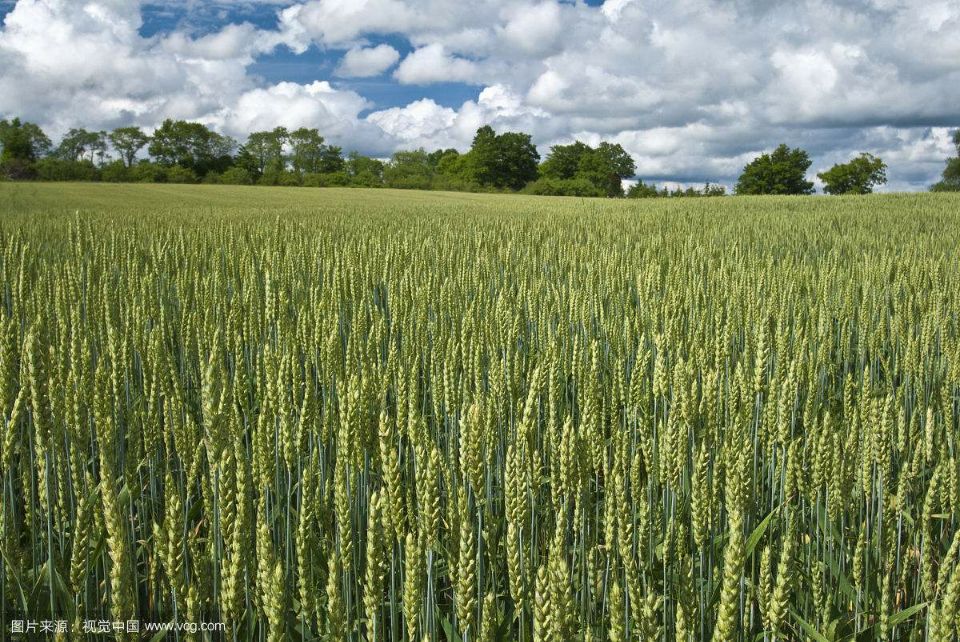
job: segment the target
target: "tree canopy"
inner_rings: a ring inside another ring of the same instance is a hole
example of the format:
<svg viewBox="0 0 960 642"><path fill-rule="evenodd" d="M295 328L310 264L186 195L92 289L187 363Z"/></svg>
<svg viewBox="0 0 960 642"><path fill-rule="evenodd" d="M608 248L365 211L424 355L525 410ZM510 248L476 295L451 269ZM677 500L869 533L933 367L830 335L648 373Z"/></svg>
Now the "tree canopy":
<svg viewBox="0 0 960 642"><path fill-rule="evenodd" d="M932 191L943 192L960 192L960 128L954 132L953 141L956 146L958 156L948 159L942 174L942 179L932 187Z"/></svg>
<svg viewBox="0 0 960 642"><path fill-rule="evenodd" d="M781 144L770 154L764 153L746 165L736 185L736 194L755 195L801 195L814 193L814 184L806 179L806 172L812 163L806 151L799 148L791 149L785 144Z"/></svg>
<svg viewBox="0 0 960 642"><path fill-rule="evenodd" d="M202 177L209 171L222 171L232 164L232 154L236 143L230 138L214 132L201 123L166 119L154 133L148 149L151 156L161 165L168 167L177 166L191 170Z"/></svg>
<svg viewBox="0 0 960 642"><path fill-rule="evenodd" d="M128 168L132 167L138 152L150 142L150 137L145 134L139 127L120 127L112 131L108 136L110 143L118 153L124 163Z"/></svg>
<svg viewBox="0 0 960 642"><path fill-rule="evenodd" d="M543 177L555 181L550 185L559 186L563 184L556 181L568 181L576 179L592 185L596 196L623 196L622 180L633 176L636 168L635 163L630 155L618 144L603 142L594 148L578 140L568 145L556 145L552 147L547 158L540 166L540 172ZM576 195L582 195L582 183L569 183L570 188L576 191Z"/></svg>
<svg viewBox="0 0 960 642"><path fill-rule="evenodd" d="M817 175L824 183L824 192L834 195L855 194L859 195L872 193L874 186L887 183L886 170L886 164L880 159L868 153L864 153L844 164L835 164L832 168Z"/></svg>

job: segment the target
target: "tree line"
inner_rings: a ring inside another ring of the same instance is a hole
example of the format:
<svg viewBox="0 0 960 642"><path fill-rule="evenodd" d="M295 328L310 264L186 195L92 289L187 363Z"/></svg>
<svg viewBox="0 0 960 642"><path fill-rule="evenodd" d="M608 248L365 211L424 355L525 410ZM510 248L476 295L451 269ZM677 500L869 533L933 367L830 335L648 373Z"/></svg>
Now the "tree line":
<svg viewBox="0 0 960 642"><path fill-rule="evenodd" d="M150 136L138 127L121 127L108 132L71 128L56 147L38 125L18 119L0 120L0 179L15 180L197 183L247 185L386 187L408 189L467 191L509 191L543 195L644 198L667 197L709 197L726 195L722 185L670 189L639 181L625 191L622 183L636 174L636 164L621 145L603 141L594 147L582 142L553 146L542 161L530 134L519 132L496 133L489 125L478 129L468 152L462 153L455 149L397 151L386 161L352 152L345 155L341 147L329 144L317 129L280 127L251 133L243 144L200 123L167 119ZM812 163L806 151L784 145L747 163L735 187L736 194L812 194L815 186L805 176ZM827 194L865 194L887 181L885 162L867 153L818 174ZM960 191L960 130L954 134L958 157L948 161L942 180L930 189L937 191Z"/></svg>

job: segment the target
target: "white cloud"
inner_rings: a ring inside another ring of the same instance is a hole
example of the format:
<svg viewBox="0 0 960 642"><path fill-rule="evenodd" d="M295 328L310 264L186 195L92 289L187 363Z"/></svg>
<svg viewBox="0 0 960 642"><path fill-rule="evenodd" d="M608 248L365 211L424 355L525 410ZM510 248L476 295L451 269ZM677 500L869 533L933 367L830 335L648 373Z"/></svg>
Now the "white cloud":
<svg viewBox="0 0 960 642"><path fill-rule="evenodd" d="M368 77L380 75L394 65L400 58L399 52L390 45L383 44L369 48L355 47L349 50L344 56L335 72L337 76L346 77Z"/></svg>
<svg viewBox="0 0 960 642"><path fill-rule="evenodd" d="M531 132L543 153L554 142L616 140L634 156L643 177L682 182L721 180L730 183L751 155L782 142L807 148L815 160L812 172L865 150L883 156L890 166L891 190L932 183L950 152L946 128L960 125L960 9L956 0L801 0L773 5L755 0L684 0L667 4L646 0L607 0L601 8L555 0L482 0L470 4L443 0L216 0L199 8L195 0L18 0L0 31L0 116L20 115L42 123L55 136L71 126L108 127L131 123L153 126L165 117L200 119L237 136L276 124L316 126L339 144L374 153L418 145L466 148L479 125ZM340 59L334 75L346 78L375 77L393 70L392 81L417 87L421 100L379 111L357 91L344 90L318 70L317 82L275 83L253 76L251 64L281 44L301 53L313 45ZM225 8L268 4L277 6L277 28L231 23L198 38L183 27L148 39L140 35L142 5L201 11L208 17ZM473 100L447 107L437 83L465 83L481 87ZM383 36L413 48L405 58Z"/></svg>
<svg viewBox="0 0 960 642"><path fill-rule="evenodd" d="M439 82L462 82L471 83L479 80L480 72L479 66L472 61L450 55L445 50L442 44L432 44L420 48L406 56L394 73L394 77L403 84L417 84L424 85Z"/></svg>

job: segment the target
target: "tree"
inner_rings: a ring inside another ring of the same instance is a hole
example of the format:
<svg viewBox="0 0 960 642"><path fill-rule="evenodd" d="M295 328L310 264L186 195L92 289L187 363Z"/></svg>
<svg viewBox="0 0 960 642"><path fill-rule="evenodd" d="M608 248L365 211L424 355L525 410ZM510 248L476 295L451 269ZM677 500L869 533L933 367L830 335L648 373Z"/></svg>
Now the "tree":
<svg viewBox="0 0 960 642"><path fill-rule="evenodd" d="M763 154L745 166L744 170L738 181L735 190L737 194L765 194L800 195L813 193L813 183L806 180L805 175L812 162L806 151L799 148L791 149L782 143L772 154Z"/></svg>
<svg viewBox="0 0 960 642"><path fill-rule="evenodd" d="M931 187L931 191L942 192L960 192L960 130L954 131L953 141L957 149L957 157L948 159L942 174L942 180Z"/></svg>
<svg viewBox="0 0 960 642"><path fill-rule="evenodd" d="M320 154L318 165L318 172L330 174L335 173L342 172L345 166L345 162L342 153L342 148L335 146L324 146Z"/></svg>
<svg viewBox="0 0 960 642"><path fill-rule="evenodd" d="M31 162L35 161L44 155L50 150L52 143L40 127L33 123L27 122L21 122L19 118L15 118L11 121L0 120L0 161L13 160L18 160Z"/></svg>
<svg viewBox="0 0 960 642"><path fill-rule="evenodd" d="M568 145L553 145L547 157L540 166L541 175L548 178L561 179L571 179L576 176L580 168L581 159L586 155L594 152L593 148L578 140Z"/></svg>
<svg viewBox="0 0 960 642"><path fill-rule="evenodd" d="M319 133L317 129L300 128L289 133L288 140L291 149L290 158L294 172L300 175L319 172L325 148L324 139Z"/></svg>
<svg viewBox="0 0 960 642"><path fill-rule="evenodd" d="M50 140L38 125L27 122L21 122L19 118L15 118L11 121L0 120L0 174L12 179L32 178L35 174L34 163L49 151L52 145Z"/></svg>
<svg viewBox="0 0 960 642"><path fill-rule="evenodd" d="M886 164L880 159L868 153L862 153L860 156L844 164L837 164L827 171L819 173L818 177L825 183L824 192L834 195L853 194L867 194L872 193L874 186L887 183Z"/></svg>
<svg viewBox="0 0 960 642"><path fill-rule="evenodd" d="M107 153L107 137L105 131L95 132L74 128L69 130L62 140L55 153L58 158L67 161L76 161L87 160L92 164L97 157L102 165Z"/></svg>
<svg viewBox="0 0 960 642"><path fill-rule="evenodd" d="M382 185L384 169L384 163L380 160L361 155L355 151L350 153L346 162L345 171L350 180L351 184L366 187L378 187Z"/></svg>
<svg viewBox="0 0 960 642"><path fill-rule="evenodd" d="M129 168L133 166L137 153L150 142L150 137L143 133L139 127L122 127L113 130L108 136L111 144L120 156L126 167Z"/></svg>
<svg viewBox="0 0 960 642"><path fill-rule="evenodd" d="M606 142L601 142L597 148L582 155L579 162L577 176L588 180L600 190L605 195L609 197L624 196L622 180L633 175L636 168L635 163L630 155L618 144L613 144Z"/></svg>
<svg viewBox="0 0 960 642"><path fill-rule="evenodd" d="M506 132L498 136L490 126L484 126L477 130L471 149L468 154L471 179L482 185L517 190L537 178L539 155L531 140L531 135L517 132Z"/></svg>
<svg viewBox="0 0 960 642"><path fill-rule="evenodd" d="M167 119L154 133L148 149L151 156L156 159L157 163L165 167L177 166L190 170L198 176L203 176L209 171L222 171L232 164L231 154L236 144L232 139L214 132L201 123L197 123Z"/></svg>
<svg viewBox="0 0 960 642"><path fill-rule="evenodd" d="M286 128L278 127L271 130L250 133L246 142L240 149L238 154L237 163L258 178L268 174L275 177L286 168L286 161L284 151L285 147L289 141L290 136Z"/></svg>
<svg viewBox="0 0 960 642"><path fill-rule="evenodd" d="M434 171L427 152L421 148L413 151L399 151L394 153L390 161L384 168L384 182L389 187L408 189L430 189Z"/></svg>

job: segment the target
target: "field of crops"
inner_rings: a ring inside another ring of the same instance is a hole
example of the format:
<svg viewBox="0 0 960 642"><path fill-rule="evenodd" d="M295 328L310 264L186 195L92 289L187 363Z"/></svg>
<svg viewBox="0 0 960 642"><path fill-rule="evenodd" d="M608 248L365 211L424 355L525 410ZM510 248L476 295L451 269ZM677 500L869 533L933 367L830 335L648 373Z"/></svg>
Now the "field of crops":
<svg viewBox="0 0 960 642"><path fill-rule="evenodd" d="M13 618L68 620L75 640L85 620L224 622L229 632L209 639L418 641L837 640L957 640L960 599L960 197L931 195L818 198L667 199L641 202L353 190L0 184L0 370L2 601L5 640Z"/></svg>

